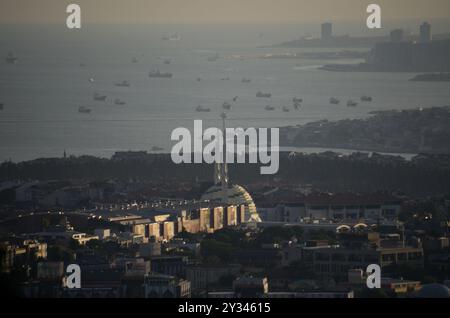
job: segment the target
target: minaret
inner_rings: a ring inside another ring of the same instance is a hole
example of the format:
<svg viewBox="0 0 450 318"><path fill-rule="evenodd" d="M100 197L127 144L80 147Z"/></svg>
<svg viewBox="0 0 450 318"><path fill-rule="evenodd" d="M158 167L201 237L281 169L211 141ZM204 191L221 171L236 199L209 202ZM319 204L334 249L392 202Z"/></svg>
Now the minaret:
<svg viewBox="0 0 450 318"><path fill-rule="evenodd" d="M223 162L221 163L216 163L215 165L214 178L214 182L216 185L221 184L222 196L222 203L227 204L228 202L228 172L226 160L226 128L225 123L226 115L224 112L221 114L222 122L223 144L222 154Z"/></svg>

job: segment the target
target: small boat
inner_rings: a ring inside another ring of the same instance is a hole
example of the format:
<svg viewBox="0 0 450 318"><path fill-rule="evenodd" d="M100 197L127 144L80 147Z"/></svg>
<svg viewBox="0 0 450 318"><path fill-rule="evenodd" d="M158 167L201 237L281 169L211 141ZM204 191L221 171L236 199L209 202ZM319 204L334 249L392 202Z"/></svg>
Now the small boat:
<svg viewBox="0 0 450 318"><path fill-rule="evenodd" d="M124 80L124 81L116 83L115 85L119 87L129 87L130 85L130 83L128 81Z"/></svg>
<svg viewBox="0 0 450 318"><path fill-rule="evenodd" d="M138 63L139 61L135 56L132 60L132 63Z"/></svg>
<svg viewBox="0 0 450 318"><path fill-rule="evenodd" d="M329 101L330 104L338 105L340 102L340 100L333 97L331 97Z"/></svg>
<svg viewBox="0 0 450 318"><path fill-rule="evenodd" d="M294 107L297 111L301 106L301 104L299 103L294 103Z"/></svg>
<svg viewBox="0 0 450 318"><path fill-rule="evenodd" d="M202 105L198 105L196 108L196 111L199 112L210 112L210 108L206 108L201 106Z"/></svg>
<svg viewBox="0 0 450 318"><path fill-rule="evenodd" d="M256 97L261 98L270 98L271 96L271 94L269 93L263 93L259 91L256 93Z"/></svg>
<svg viewBox="0 0 450 318"><path fill-rule="evenodd" d="M232 105L230 103L226 102L224 102L222 106L222 108L226 110L230 110Z"/></svg>
<svg viewBox="0 0 450 318"><path fill-rule="evenodd" d="M167 41L177 41L181 40L181 37L177 34L172 34L174 35L164 36L160 39Z"/></svg>
<svg viewBox="0 0 450 318"><path fill-rule="evenodd" d="M165 149L163 148L158 146L154 146L150 149L153 151L161 151Z"/></svg>
<svg viewBox="0 0 450 318"><path fill-rule="evenodd" d="M224 77L226 78L221 78L222 81L226 81L231 79L228 77Z"/></svg>
<svg viewBox="0 0 450 318"><path fill-rule="evenodd" d="M4 104L2 103L0 103L0 111L4 109Z"/></svg>
<svg viewBox="0 0 450 318"><path fill-rule="evenodd" d="M347 105L347 107L355 107L359 104L358 103L352 100L348 100Z"/></svg>
<svg viewBox="0 0 450 318"><path fill-rule="evenodd" d="M91 109L84 106L80 106L78 109L79 114L80 113L84 113L87 114L91 113Z"/></svg>
<svg viewBox="0 0 450 318"><path fill-rule="evenodd" d="M238 98L238 96L236 96L233 98L233 102L236 102Z"/></svg>
<svg viewBox="0 0 450 318"><path fill-rule="evenodd" d="M363 95L364 96L360 96L362 97L360 98L362 102L370 102L372 101L372 97L371 96Z"/></svg>
<svg viewBox="0 0 450 318"><path fill-rule="evenodd" d="M290 111L289 107L285 106L282 108L283 112L289 112Z"/></svg>
<svg viewBox="0 0 450 318"><path fill-rule="evenodd" d="M117 99L114 100L114 104L117 105L124 105L127 103L123 101L117 98Z"/></svg>
<svg viewBox="0 0 450 318"><path fill-rule="evenodd" d="M93 99L96 101L102 101L102 102L106 101L107 96L105 95L101 95L97 93L94 93Z"/></svg>
<svg viewBox="0 0 450 318"><path fill-rule="evenodd" d="M16 64L18 62L18 58L13 55L12 52L9 52L9 53L6 58L6 60L5 58L7 64Z"/></svg>
<svg viewBox="0 0 450 318"><path fill-rule="evenodd" d="M171 61L170 59L166 59L165 61L164 59L164 64L168 65L172 62Z"/></svg>
<svg viewBox="0 0 450 318"><path fill-rule="evenodd" d="M89 82L92 83L95 81L93 77L91 77L90 79L89 77Z"/></svg>
<svg viewBox="0 0 450 318"><path fill-rule="evenodd" d="M173 34L175 35L171 35L169 38L169 41L177 41L181 40L181 37L177 34Z"/></svg>
<svg viewBox="0 0 450 318"><path fill-rule="evenodd" d="M201 78L197 78L198 83L199 82L203 80Z"/></svg>
<svg viewBox="0 0 450 318"><path fill-rule="evenodd" d="M247 78L242 78L241 82L244 83L250 83L251 81L251 79Z"/></svg>
<svg viewBox="0 0 450 318"><path fill-rule="evenodd" d="M160 72L158 68L157 70L156 70L149 72L149 77L152 78L172 78L173 74L168 72Z"/></svg>
<svg viewBox="0 0 450 318"><path fill-rule="evenodd" d="M304 101L302 100L304 99L295 97L293 98L293 102L294 104L298 103L302 103Z"/></svg>
<svg viewBox="0 0 450 318"><path fill-rule="evenodd" d="M265 106L265 108L266 111L271 111L275 110L275 108L269 105Z"/></svg>

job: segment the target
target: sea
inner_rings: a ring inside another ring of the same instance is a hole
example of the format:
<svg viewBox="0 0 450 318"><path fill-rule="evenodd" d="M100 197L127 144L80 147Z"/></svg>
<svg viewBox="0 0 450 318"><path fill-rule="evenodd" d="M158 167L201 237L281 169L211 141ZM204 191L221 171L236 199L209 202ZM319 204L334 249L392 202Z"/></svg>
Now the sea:
<svg viewBox="0 0 450 318"><path fill-rule="evenodd" d="M68 30L62 23L57 25L2 25L0 30L0 104L4 105L0 113L0 161L11 160L15 162L44 157L61 157L65 151L69 155L89 155L109 157L116 151L138 150L168 152L175 143L170 137L173 129L180 127L193 128L194 119L202 119L204 127L221 127L222 104L226 101L233 105L227 112L226 127L278 127L304 124L313 121L364 118L374 111L450 105L449 83L415 82L407 81L416 74L408 73L364 73L330 72L317 69L322 65L330 63L357 63L363 60L277 59L265 57L269 55L308 52L339 51L343 48L275 48L270 45L294 39L317 27L298 29L291 25L276 26L202 25L83 25L81 30ZM346 107L348 99L358 101L362 95L372 96L373 102L359 103L357 107ZM148 73L156 69L174 74L172 78L149 78ZM11 51L18 59L17 64L7 64L4 58ZM293 109L291 100L295 97L304 99L300 110ZM94 93L108 96L105 102L93 100ZM257 91L273 94L271 98L256 98ZM330 105L330 97L341 99L341 105ZM114 84L128 80L130 87L119 87ZM89 114L77 111L82 106L92 110ZM198 105L211 110L208 112L196 112ZM366 51L371 48L348 48L344 49ZM127 104L115 105L114 99L119 99ZM282 112L283 106L290 107L290 112ZM267 105L275 107L272 111L264 110ZM242 78L249 78L251 82L243 83Z"/></svg>

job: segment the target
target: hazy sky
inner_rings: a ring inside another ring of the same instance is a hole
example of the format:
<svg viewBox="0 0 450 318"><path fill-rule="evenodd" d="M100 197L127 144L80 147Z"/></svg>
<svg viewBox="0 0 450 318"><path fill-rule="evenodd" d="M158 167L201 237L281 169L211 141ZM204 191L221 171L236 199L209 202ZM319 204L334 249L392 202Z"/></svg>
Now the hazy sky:
<svg viewBox="0 0 450 318"><path fill-rule="evenodd" d="M281 22L339 20L361 20L366 18L365 7L370 3L378 3L382 8L382 19L409 19L414 18L422 20L437 18L450 18L450 0L71 0L0 0L0 22L49 22L53 23L64 22L66 17L65 8L69 3L78 3L82 9L82 17L85 22L127 23L132 22L140 23L145 22L189 22L248 23L263 22L272 23Z"/></svg>

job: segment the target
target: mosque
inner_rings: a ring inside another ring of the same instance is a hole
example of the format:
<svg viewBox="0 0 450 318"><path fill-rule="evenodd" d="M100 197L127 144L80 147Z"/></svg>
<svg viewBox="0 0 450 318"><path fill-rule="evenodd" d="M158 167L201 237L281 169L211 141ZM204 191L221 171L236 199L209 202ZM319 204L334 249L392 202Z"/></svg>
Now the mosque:
<svg viewBox="0 0 450 318"><path fill-rule="evenodd" d="M261 219L257 212L255 204L251 196L244 187L236 184L229 184L227 162L222 163L216 163L214 173L214 185L211 187L202 195L201 200L224 205L245 205L245 222L261 222ZM225 120L226 116L223 112L222 117L224 130L225 132Z"/></svg>

